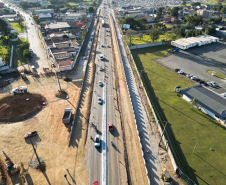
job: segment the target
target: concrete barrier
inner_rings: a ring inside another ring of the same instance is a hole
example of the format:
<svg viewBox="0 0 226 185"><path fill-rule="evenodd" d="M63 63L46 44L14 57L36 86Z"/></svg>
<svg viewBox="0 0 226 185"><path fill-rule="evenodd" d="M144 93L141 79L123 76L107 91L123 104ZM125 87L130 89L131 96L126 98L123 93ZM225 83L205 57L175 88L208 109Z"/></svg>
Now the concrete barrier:
<svg viewBox="0 0 226 185"><path fill-rule="evenodd" d="M144 158L144 155L142 149L142 145L140 141L139 132L137 128L137 125L135 116L133 107L130 95L129 89L127 83L126 77L124 64L121 56L122 55L119 49L119 47L118 47L117 47L119 51L118 51L120 54L120 58L122 62L123 70L125 78L127 89L130 99L131 107L132 107L133 115L134 119L137 132L138 136L139 144L140 142L141 153ZM114 20L112 15L111 15L114 26L115 34L116 34L117 30L116 29L116 24ZM147 169L146 172L146 173L148 184L150 184L150 180L148 176ZM119 46L118 40L117 36L115 35L116 37L117 45ZM144 163L144 164L145 170L146 168L146 164L144 159L143 157Z"/></svg>
<svg viewBox="0 0 226 185"><path fill-rule="evenodd" d="M86 63L84 75L82 81L81 89L79 93L79 98L77 103L76 108L73 119L74 124L72 125L69 139L69 143L68 146L70 146L70 143L72 134L73 128L75 124L75 119L77 114L80 101L83 88L84 81L86 74L87 70L88 62L90 56L91 48L93 47L90 47L90 50L89 48L87 56L86 60L87 58L87 63ZM91 35L95 35L95 29L94 29L98 23L99 21L100 20L95 20L93 27L93 29ZM88 44L89 45L91 46L93 44L93 40L92 38Z"/></svg>

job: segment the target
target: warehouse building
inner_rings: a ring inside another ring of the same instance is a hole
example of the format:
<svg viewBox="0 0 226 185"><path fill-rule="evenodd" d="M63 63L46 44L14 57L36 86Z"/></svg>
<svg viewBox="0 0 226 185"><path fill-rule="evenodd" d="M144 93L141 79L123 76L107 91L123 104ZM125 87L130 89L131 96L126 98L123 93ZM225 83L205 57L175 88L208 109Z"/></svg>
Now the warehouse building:
<svg viewBox="0 0 226 185"><path fill-rule="evenodd" d="M201 85L197 85L197 86L192 87L181 90L182 95L183 94L182 98L187 101L190 102L195 98L199 99L198 100L198 104L197 107L204 112L214 119L221 122L222 123L226 124L226 99L220 95L206 87Z"/></svg>

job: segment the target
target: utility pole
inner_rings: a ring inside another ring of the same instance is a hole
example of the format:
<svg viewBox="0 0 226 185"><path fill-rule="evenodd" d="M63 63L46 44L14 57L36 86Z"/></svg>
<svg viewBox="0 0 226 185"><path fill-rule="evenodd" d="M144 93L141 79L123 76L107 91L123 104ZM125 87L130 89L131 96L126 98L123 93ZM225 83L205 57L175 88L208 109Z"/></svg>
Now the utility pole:
<svg viewBox="0 0 226 185"><path fill-rule="evenodd" d="M40 166L41 168L41 163L39 159L38 155L34 146L32 140L30 140L34 151L35 153Z"/></svg>
<svg viewBox="0 0 226 185"><path fill-rule="evenodd" d="M163 135L165 131L168 121L166 121L166 123L164 127L163 134L162 132L161 138L159 142L159 147L162 140Z"/></svg>
<svg viewBox="0 0 226 185"><path fill-rule="evenodd" d="M142 72L145 70L140 70L140 77L139 87L140 89L140 85L142 80ZM139 71L138 70L138 72L139 72Z"/></svg>

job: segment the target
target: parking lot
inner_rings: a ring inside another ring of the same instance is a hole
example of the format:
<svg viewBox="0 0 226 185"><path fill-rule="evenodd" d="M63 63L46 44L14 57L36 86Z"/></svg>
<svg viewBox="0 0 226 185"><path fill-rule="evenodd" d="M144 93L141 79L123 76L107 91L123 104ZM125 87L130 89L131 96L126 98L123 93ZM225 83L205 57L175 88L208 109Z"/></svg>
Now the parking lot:
<svg viewBox="0 0 226 185"><path fill-rule="evenodd" d="M192 74L200 79L206 81L204 82L214 81L220 86L216 88L212 88L215 92L219 93L223 93L226 92L226 80L221 79L211 75L207 74L207 71L213 71L218 72L226 76L226 43L218 42L220 43L212 43L212 44L199 47L195 47L184 51L180 49L180 52L176 52L164 58L156 60L159 62L170 68L174 69L178 68L182 70L187 74Z"/></svg>

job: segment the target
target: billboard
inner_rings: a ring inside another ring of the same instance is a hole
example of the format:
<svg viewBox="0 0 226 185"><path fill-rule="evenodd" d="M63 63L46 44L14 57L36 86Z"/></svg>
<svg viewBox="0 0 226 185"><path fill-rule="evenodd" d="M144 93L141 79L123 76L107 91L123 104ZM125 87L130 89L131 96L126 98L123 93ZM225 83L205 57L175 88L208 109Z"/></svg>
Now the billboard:
<svg viewBox="0 0 226 185"><path fill-rule="evenodd" d="M128 24L123 24L123 28L127 28L130 29L130 25Z"/></svg>
<svg viewBox="0 0 226 185"><path fill-rule="evenodd" d="M76 22L76 26L79 25L84 25L84 22Z"/></svg>

